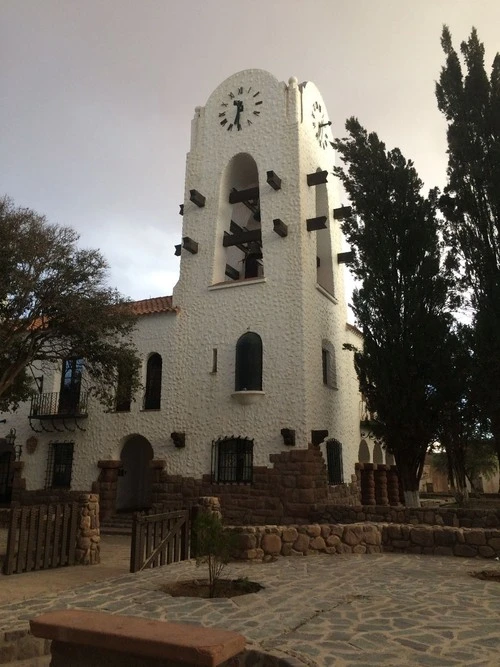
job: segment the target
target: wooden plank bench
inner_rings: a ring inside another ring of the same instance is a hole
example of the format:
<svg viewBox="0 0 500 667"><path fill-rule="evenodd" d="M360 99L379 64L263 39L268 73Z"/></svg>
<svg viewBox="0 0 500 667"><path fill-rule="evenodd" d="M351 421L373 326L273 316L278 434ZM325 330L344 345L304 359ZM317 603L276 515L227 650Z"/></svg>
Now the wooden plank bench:
<svg viewBox="0 0 500 667"><path fill-rule="evenodd" d="M83 610L61 610L45 613L30 621L31 632L34 636L52 640L52 667L92 667L98 664L104 664L108 667L136 666L153 667L186 667L190 665L204 667L216 667L244 651L246 640L242 635L225 629L167 622Z"/></svg>

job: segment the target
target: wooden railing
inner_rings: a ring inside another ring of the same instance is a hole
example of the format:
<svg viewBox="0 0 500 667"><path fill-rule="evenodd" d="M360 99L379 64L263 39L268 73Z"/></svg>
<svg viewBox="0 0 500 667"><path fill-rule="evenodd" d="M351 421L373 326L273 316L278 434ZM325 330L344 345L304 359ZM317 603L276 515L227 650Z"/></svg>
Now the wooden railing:
<svg viewBox="0 0 500 667"><path fill-rule="evenodd" d="M6 553L3 568L4 575L20 573L75 564L75 554L79 508L77 503L70 504L46 505L15 507L11 511Z"/></svg>

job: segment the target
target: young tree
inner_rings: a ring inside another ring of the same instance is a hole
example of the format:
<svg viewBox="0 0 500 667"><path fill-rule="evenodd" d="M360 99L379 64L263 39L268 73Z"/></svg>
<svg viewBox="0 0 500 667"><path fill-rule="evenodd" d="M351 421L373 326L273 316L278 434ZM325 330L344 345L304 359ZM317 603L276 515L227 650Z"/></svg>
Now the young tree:
<svg viewBox="0 0 500 667"><path fill-rule="evenodd" d="M97 250L78 249L78 235L71 229L47 223L44 217L28 209L16 208L10 199L3 197L0 204L0 410L15 409L19 402L27 399L34 383L30 370L32 364L57 363L68 356L85 359L85 375L89 391L108 407L112 406L119 367L127 367L132 387L138 387L138 359L130 336L136 320L123 298L117 291L106 286L107 263Z"/></svg>
<svg viewBox="0 0 500 667"><path fill-rule="evenodd" d="M463 42L460 49L465 65L465 74L459 55L453 47L449 29L444 25L441 42L447 60L436 86L437 105L447 120L448 158L448 184L440 201L440 207L447 220L447 242L462 260L456 267L461 273L462 284L468 291L474 315L475 349L478 377L479 399L490 420L498 457L500 462L500 136L500 55L496 53L489 78L484 65L484 47L473 28L468 40Z"/></svg>
<svg viewBox="0 0 500 667"><path fill-rule="evenodd" d="M370 412L375 415L374 434L395 457L404 489L407 506L419 506L418 490L426 452L438 432L440 408L436 387L440 376L447 332L452 317L446 311L449 282L440 263L439 227L436 217L436 192L431 191L428 197L421 196L422 184L411 162L406 160L398 149L388 151L375 133L368 133L354 117L345 122L349 137L335 140L335 147L345 165L333 170L341 180L352 204L352 213L343 221L342 228L355 253L350 268L362 286L353 293L353 309L364 338L363 349L355 352L355 364L360 386Z"/></svg>

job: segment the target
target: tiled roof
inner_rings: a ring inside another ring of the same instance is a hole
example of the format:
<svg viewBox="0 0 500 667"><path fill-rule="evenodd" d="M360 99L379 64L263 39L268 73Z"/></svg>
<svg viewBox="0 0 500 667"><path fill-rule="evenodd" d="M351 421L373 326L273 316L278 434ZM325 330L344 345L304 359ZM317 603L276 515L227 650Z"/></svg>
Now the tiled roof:
<svg viewBox="0 0 500 667"><path fill-rule="evenodd" d="M130 304L132 311L139 316L167 312L177 312L176 308L172 306L172 296L162 296L160 297L150 298L132 302Z"/></svg>
<svg viewBox="0 0 500 667"><path fill-rule="evenodd" d="M356 326L349 323L346 323L346 328L354 333L358 336L362 338L363 338L363 335L361 331Z"/></svg>

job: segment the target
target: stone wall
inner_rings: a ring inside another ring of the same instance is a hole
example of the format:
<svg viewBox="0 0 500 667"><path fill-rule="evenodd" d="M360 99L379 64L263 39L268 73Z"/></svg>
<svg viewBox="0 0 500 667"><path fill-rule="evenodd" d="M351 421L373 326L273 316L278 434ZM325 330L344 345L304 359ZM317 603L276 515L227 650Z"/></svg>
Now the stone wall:
<svg viewBox="0 0 500 667"><path fill-rule="evenodd" d="M438 526L450 526L460 528L493 528L500 527L500 509L490 509L482 510L455 508L415 508L378 506L359 506L343 507L336 505L319 505L311 511L311 521L322 523L337 523L346 524L366 521L371 522L408 524L413 525L420 524Z"/></svg>
<svg viewBox="0 0 500 667"><path fill-rule="evenodd" d="M91 565L100 563L100 531L99 508L99 497L95 494L80 494L78 501L79 503L79 515L77 527L77 538L75 556L75 564Z"/></svg>
<svg viewBox="0 0 500 667"><path fill-rule="evenodd" d="M239 536L239 548L234 557L242 560L269 561L279 556L310 555L320 554L400 552L468 557L494 558L500 555L500 530L486 529L459 528L443 526L422 526L391 524L365 524L344 525L318 524L291 526L258 526L234 527L233 529Z"/></svg>
<svg viewBox="0 0 500 667"><path fill-rule="evenodd" d="M175 508L192 506L200 496L215 496L219 497L225 523L236 525L252 524L272 524L309 523L311 508L316 505L329 506L337 502L345 505L359 503L360 497L356 477L351 483L332 487L328 486L326 465L319 448L311 446L307 449L292 449L269 456L273 467L253 467L253 484L223 484L213 483L210 475L206 475L201 479L197 479L169 474L157 464L153 469L153 497L155 505Z"/></svg>

